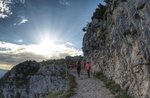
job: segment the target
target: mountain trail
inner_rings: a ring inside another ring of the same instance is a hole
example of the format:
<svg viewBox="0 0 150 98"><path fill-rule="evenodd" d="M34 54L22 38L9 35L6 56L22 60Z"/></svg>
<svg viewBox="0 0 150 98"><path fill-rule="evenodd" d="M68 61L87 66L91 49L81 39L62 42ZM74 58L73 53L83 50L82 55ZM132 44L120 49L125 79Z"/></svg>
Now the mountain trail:
<svg viewBox="0 0 150 98"><path fill-rule="evenodd" d="M71 70L70 73L76 77L77 87L76 89L75 87L75 94L71 97L69 98L114 98L114 95L112 94L111 93L104 85L103 82L97 79L95 79L92 75L89 79L87 76L87 73L86 73L82 71L81 73L81 77L79 78L77 77L77 73L75 69L73 70Z"/></svg>

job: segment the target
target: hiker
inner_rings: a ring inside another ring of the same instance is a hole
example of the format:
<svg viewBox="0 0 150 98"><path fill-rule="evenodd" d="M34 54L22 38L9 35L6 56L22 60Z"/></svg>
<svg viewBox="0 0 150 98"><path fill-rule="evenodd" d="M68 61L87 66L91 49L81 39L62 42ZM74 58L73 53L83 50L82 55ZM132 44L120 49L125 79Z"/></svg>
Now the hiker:
<svg viewBox="0 0 150 98"><path fill-rule="evenodd" d="M81 65L81 61L78 61L77 64L77 70L78 78L80 78Z"/></svg>
<svg viewBox="0 0 150 98"><path fill-rule="evenodd" d="M88 61L85 66L85 70L87 71L88 77L89 78L90 78L90 74L91 66Z"/></svg>

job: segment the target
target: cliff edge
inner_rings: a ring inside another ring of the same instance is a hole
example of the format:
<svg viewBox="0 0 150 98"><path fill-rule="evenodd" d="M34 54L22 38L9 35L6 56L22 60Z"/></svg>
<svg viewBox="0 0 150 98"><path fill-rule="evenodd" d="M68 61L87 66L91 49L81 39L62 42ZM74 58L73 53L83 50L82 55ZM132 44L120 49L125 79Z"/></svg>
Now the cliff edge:
<svg viewBox="0 0 150 98"><path fill-rule="evenodd" d="M105 6L100 4L99 3L98 7L94 13L92 18L92 22L87 25L83 30L86 32L83 39L83 49L85 60L91 62L93 66L94 72L103 72L108 78L113 79L116 83L120 85L122 89L126 90L130 95L135 97L136 98L150 98L150 27L150 1L148 0L105 0L106 4Z"/></svg>

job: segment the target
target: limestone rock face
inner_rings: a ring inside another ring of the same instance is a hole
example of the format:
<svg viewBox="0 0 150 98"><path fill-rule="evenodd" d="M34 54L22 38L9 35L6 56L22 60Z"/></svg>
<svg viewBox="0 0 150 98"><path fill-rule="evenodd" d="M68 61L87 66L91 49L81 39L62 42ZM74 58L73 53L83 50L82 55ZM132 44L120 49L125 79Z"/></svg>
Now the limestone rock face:
<svg viewBox="0 0 150 98"><path fill-rule="evenodd" d="M67 82L65 78L65 75L66 69L64 65L59 65L53 64L47 65L43 65L34 61L27 61L22 63L21 63L18 65L17 65L2 78L1 82L1 91L2 93L0 94L1 98L44 98L47 94L52 93L54 93L58 91L64 91L66 90Z"/></svg>
<svg viewBox="0 0 150 98"><path fill-rule="evenodd" d="M95 72L100 71L104 73L108 78L113 79L117 83L124 89L132 96L136 98L150 98L150 0L104 0L107 1L105 12L102 17L94 17L92 18L92 22L88 24L86 28L86 32L83 39L83 49L85 60L91 62L93 66L93 68Z"/></svg>

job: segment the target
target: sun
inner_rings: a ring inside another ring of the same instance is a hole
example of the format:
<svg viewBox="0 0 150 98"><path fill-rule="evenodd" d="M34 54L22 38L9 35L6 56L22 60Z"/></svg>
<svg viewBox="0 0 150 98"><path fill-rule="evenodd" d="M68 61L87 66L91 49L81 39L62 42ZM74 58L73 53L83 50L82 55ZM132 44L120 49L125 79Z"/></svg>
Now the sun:
<svg viewBox="0 0 150 98"><path fill-rule="evenodd" d="M49 48L53 46L54 46L55 42L54 44L54 41L50 40L50 38L46 38L48 37L45 38L41 41L40 46L44 48Z"/></svg>
<svg viewBox="0 0 150 98"><path fill-rule="evenodd" d="M53 52L54 50L55 52L56 45L54 41L52 40L49 39L51 38L47 38L47 37L43 39L39 45L39 49L41 50L38 50L42 52L38 52L44 54L42 55L47 55Z"/></svg>
<svg viewBox="0 0 150 98"><path fill-rule="evenodd" d="M60 54L65 55L67 51L68 52L74 51L74 49L72 48L68 48L65 44L56 42L58 40L54 40L48 37L42 37L44 38L40 41L39 42L39 43L35 45L31 45L27 48L27 52L29 52L39 55L43 56L47 58L50 58L54 56L54 55L59 57L58 54Z"/></svg>
<svg viewBox="0 0 150 98"><path fill-rule="evenodd" d="M47 37L44 37L39 43L39 44L34 45L30 45L27 50L28 51L32 53L33 53L47 57L49 57L52 53L53 55L54 51L55 51L59 48L58 47L53 40Z"/></svg>

